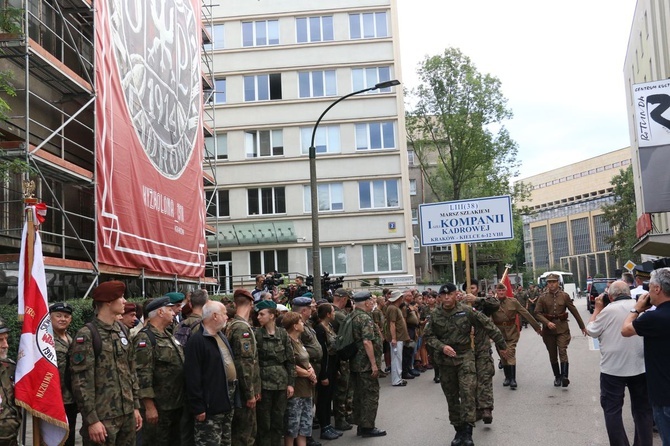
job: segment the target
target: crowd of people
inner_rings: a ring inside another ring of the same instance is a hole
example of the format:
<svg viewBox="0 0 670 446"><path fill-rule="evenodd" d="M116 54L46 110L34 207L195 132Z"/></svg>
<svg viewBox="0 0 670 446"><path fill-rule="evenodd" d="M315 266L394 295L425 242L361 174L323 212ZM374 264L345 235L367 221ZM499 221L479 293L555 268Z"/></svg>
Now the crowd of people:
<svg viewBox="0 0 670 446"><path fill-rule="evenodd" d="M620 280L609 285L608 295L597 298L594 312L586 327L569 296L560 289L557 276L549 274L544 292L517 287L514 299L502 283L483 294L476 279L465 291L448 282L435 291L384 289L379 297L365 291L353 293L340 287L327 299L316 300L304 287L294 288L284 299L278 294L237 289L227 302L212 301L203 288L185 294L173 293L147 301L141 306L124 300L125 285L118 281L103 282L92 292L96 316L72 337L69 332L73 308L66 303L53 303L50 308L64 403L70 426L69 446L74 444L77 414L81 414L83 444L132 445L221 445L304 446L337 439L356 426L356 434L364 438L387 435L375 424L379 403L379 378L391 374L391 386L402 387L431 368L434 382L440 384L448 403L449 419L456 432L451 446L473 446L473 426L480 420L489 425L493 420L493 342L500 358L499 366L504 372L503 386L517 390L516 347L524 321L542 337L548 352L555 387L570 385L567 348L571 338L567 315L571 312L582 332L601 339L601 401L611 445L629 445L620 416L624 389L630 388L637 445L651 445L653 418L666 445L670 439L670 404L669 347L663 336L669 332L670 268L663 268L652 273L647 292L637 300L631 298L632 285ZM15 365L7 356L8 327L0 320L0 381L2 388L0 415L0 445L16 444L21 415L13 402L12 381ZM354 351L345 359L342 343L348 340Z"/></svg>

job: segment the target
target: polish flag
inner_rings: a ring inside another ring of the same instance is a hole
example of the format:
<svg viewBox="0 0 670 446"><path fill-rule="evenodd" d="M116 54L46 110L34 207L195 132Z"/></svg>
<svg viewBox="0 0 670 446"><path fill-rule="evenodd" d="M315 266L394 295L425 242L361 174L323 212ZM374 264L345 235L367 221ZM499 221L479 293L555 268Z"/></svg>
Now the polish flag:
<svg viewBox="0 0 670 446"><path fill-rule="evenodd" d="M30 412L34 418L39 419L41 441L48 446L63 445L67 439L69 430L63 402L51 321L48 309L46 282L40 235L31 222L26 222L23 231L19 270L19 302L18 313L23 316L23 326L20 340L15 380L15 403ZM42 222L46 206L42 203L35 205L29 205L27 211L36 225Z"/></svg>

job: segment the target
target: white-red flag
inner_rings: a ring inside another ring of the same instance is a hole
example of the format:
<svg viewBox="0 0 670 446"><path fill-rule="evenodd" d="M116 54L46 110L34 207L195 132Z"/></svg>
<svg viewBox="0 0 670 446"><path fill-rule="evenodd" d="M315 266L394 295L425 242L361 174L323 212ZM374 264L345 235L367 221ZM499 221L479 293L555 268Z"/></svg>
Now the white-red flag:
<svg viewBox="0 0 670 446"><path fill-rule="evenodd" d="M51 321L48 311L46 281L40 236L38 231L30 228L31 224L26 222L23 231L19 270L19 304L18 313L23 315L23 327L20 340L15 379L15 395L16 403L30 412L32 416L44 420L39 423L42 442L48 446L62 445L68 437L68 425L63 402ZM42 204L28 206L27 212L32 213L32 218L36 225L43 220L41 213L46 207ZM34 230L34 242L31 247L29 232ZM33 260L29 266L31 256Z"/></svg>

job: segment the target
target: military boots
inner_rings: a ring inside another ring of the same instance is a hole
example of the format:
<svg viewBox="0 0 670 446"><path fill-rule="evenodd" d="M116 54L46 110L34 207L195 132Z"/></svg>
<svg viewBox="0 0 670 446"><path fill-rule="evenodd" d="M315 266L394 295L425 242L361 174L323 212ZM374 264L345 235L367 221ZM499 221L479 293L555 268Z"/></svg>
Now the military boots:
<svg viewBox="0 0 670 446"><path fill-rule="evenodd" d="M465 427L466 426L455 426L456 434L454 438L451 443L451 446L463 446L463 438Z"/></svg>
<svg viewBox="0 0 670 446"><path fill-rule="evenodd" d="M510 366L506 365L505 365L503 367L505 378L502 385L506 387L510 385Z"/></svg>
<svg viewBox="0 0 670 446"><path fill-rule="evenodd" d="M551 364L555 379L554 380L554 386L559 387L562 385L562 378L561 373L559 369L559 365L557 363L553 363Z"/></svg>
<svg viewBox="0 0 670 446"><path fill-rule="evenodd" d="M462 442L462 446L474 446L474 441L473 443L472 436L473 426L466 424L464 428L463 438Z"/></svg>
<svg viewBox="0 0 670 446"><path fill-rule="evenodd" d="M516 365L510 365L509 368L509 374L510 372L509 378L509 382L510 388L514 390L517 388L516 375Z"/></svg>
<svg viewBox="0 0 670 446"><path fill-rule="evenodd" d="M561 383L562 387L568 387L568 386L570 382L568 378L569 369L569 365L566 361L565 363L561 363Z"/></svg>

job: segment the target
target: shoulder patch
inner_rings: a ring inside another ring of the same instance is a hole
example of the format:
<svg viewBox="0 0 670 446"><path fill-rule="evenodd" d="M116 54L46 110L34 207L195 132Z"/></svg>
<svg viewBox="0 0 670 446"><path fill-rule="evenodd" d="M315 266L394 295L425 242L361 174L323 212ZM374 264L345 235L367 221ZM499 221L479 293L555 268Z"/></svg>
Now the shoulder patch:
<svg viewBox="0 0 670 446"><path fill-rule="evenodd" d="M84 343L85 338L83 337L77 337L75 341L77 344L81 344Z"/></svg>
<svg viewBox="0 0 670 446"><path fill-rule="evenodd" d="M243 334L243 338L248 338L250 337L250 333L246 332L244 333Z"/></svg>
<svg viewBox="0 0 670 446"><path fill-rule="evenodd" d="M74 364L79 364L84 361L85 357L84 353L78 352L73 355L72 360Z"/></svg>
<svg viewBox="0 0 670 446"><path fill-rule="evenodd" d="M148 344L144 341L140 341L139 343L138 341L137 347L140 348L145 348L147 345Z"/></svg>

